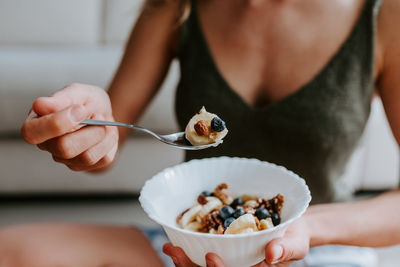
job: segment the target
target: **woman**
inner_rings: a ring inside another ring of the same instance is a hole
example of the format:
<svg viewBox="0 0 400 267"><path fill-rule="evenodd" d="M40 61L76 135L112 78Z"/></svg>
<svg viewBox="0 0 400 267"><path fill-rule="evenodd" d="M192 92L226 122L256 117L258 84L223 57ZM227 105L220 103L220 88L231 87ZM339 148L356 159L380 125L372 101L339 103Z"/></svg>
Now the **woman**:
<svg viewBox="0 0 400 267"><path fill-rule="evenodd" d="M283 266L305 257L310 247L326 244L338 244L379 247L400 243L400 214L393 212L400 202L400 190L395 190L369 200L351 203L319 204L348 198L349 193L345 188L338 190L336 182L363 131L369 112L370 102L375 89L381 97L396 140L400 142L400 93L396 87L400 82L400 35L394 26L400 24L400 2L393 0L356 0L352 1L246 0L192 1L190 11L185 1L149 1L133 31L121 64L107 95L100 88L79 84L72 84L50 96L37 99L21 131L26 141L50 152L55 160L77 171L99 171L108 168L115 158L118 148L127 137L127 130L108 127L80 127L79 122L87 118L135 122L157 91L173 58L179 57L182 75L177 91L176 108L180 128L203 105L226 120L230 130L229 138L219 148L187 153L186 159L221 155L253 157L283 165L305 178L312 192L314 204L303 217L290 227L285 236L266 245L266 260L258 266L274 265ZM33 266L32 262L40 262L39 266L71 265L94 266L161 266L148 245L137 246L137 238L144 243L144 238L138 231L126 228L71 225L34 225L6 229L1 232L0 256L19 263L15 266ZM181 250L168 243L163 249L178 266L194 266ZM209 254L207 260L209 266L224 266L218 255ZM34 237L40 231L41 236L47 237L46 243ZM41 256L40 250L45 248L46 254ZM84 254L81 247L88 249Z"/></svg>

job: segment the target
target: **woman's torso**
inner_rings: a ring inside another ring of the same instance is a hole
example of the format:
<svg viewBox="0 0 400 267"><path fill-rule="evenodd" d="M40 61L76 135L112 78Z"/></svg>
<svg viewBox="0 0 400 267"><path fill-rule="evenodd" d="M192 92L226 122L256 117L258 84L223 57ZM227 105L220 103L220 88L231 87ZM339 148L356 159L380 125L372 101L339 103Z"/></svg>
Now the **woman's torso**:
<svg viewBox="0 0 400 267"><path fill-rule="evenodd" d="M302 4L280 1L259 1L260 6L245 8L245 13L237 8L248 1L192 1L192 12L180 31L179 53L182 75L177 91L176 108L179 123L182 129L190 117L204 104L209 111L219 114L225 120L230 130L224 144L214 149L187 153L187 159L224 155L231 156L253 157L283 165L304 177L312 190L315 202L324 202L338 198L335 182L340 175L364 128L369 112L369 104L373 90L375 71L374 30L375 16L373 11L377 6L377 0L339 1L322 1L315 0Z"/></svg>

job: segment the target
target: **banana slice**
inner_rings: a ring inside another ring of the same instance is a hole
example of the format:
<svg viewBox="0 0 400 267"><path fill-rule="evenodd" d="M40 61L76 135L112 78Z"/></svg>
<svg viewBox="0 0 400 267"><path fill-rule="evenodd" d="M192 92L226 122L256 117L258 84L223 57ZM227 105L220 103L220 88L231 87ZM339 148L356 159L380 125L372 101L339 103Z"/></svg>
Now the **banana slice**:
<svg viewBox="0 0 400 267"><path fill-rule="evenodd" d="M208 202L204 205L202 207L200 213L199 211L199 216L205 216L215 209L217 209L223 205L221 201L218 198L214 197L206 197L206 198Z"/></svg>
<svg viewBox="0 0 400 267"><path fill-rule="evenodd" d="M202 210L202 206L198 204L191 208L186 212L183 214L180 223L182 228L184 228L190 223L196 219L196 217L201 210Z"/></svg>
<svg viewBox="0 0 400 267"><path fill-rule="evenodd" d="M218 234L216 230L212 228L209 230L210 235L211 234Z"/></svg>
<svg viewBox="0 0 400 267"><path fill-rule="evenodd" d="M263 230L271 228L275 227L274 226L271 218L268 218L264 219L260 220L260 221L258 226L259 230Z"/></svg>
<svg viewBox="0 0 400 267"><path fill-rule="evenodd" d="M211 121L214 119L212 118L219 117L215 114L207 112L205 108L203 107L197 114L192 117L186 127L185 132L186 139L193 145L205 145L213 143L217 145L222 142L222 140L228 132L226 128L219 132L214 131L210 132L211 126ZM203 121L204 125L207 129L207 133L200 135L195 131L195 126L199 121Z"/></svg>
<svg viewBox="0 0 400 267"><path fill-rule="evenodd" d="M249 228L253 230L253 231L257 231L258 230L254 216L250 214L244 214L231 223L227 229L226 228L225 234L237 234L242 232L243 231L251 231L249 230L245 230Z"/></svg>
<svg viewBox="0 0 400 267"><path fill-rule="evenodd" d="M187 224L184 228L186 230L192 231L196 232L201 228L202 224L196 221L194 221L192 222Z"/></svg>

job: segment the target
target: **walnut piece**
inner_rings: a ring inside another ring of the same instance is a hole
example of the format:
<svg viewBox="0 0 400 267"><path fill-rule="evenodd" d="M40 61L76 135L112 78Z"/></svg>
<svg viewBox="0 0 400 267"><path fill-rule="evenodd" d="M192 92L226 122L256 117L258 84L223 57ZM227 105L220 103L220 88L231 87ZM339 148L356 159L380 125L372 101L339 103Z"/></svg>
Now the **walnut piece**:
<svg viewBox="0 0 400 267"><path fill-rule="evenodd" d="M204 205L208 203L208 201L205 195L204 194L200 194L197 199L197 202L202 205Z"/></svg>
<svg viewBox="0 0 400 267"><path fill-rule="evenodd" d="M223 221L221 217L219 215L219 210L215 210L203 218L203 228L205 232L209 232L211 228L217 230L220 225L223 225Z"/></svg>
<svg viewBox="0 0 400 267"><path fill-rule="evenodd" d="M194 128L196 132L199 136L209 136L210 132L210 131L209 127L205 121L201 120L194 125Z"/></svg>
<svg viewBox="0 0 400 267"><path fill-rule="evenodd" d="M232 203L233 199L226 191L226 190L228 187L226 183L222 183L216 187L214 191L214 195L220 199L225 205L229 205Z"/></svg>

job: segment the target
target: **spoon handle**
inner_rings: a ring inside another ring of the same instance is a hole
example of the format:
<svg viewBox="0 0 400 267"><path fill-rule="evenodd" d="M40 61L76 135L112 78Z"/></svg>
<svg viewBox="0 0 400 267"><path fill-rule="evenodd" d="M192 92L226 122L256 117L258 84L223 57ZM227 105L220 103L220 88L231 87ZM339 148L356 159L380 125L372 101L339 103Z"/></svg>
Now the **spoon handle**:
<svg viewBox="0 0 400 267"><path fill-rule="evenodd" d="M91 125L110 126L128 127L129 128L145 132L149 134L150 134L158 139L160 139L160 137L156 134L153 132L145 128L138 126L130 124L117 122L106 121L89 119L86 119L82 121L81 124Z"/></svg>
<svg viewBox="0 0 400 267"><path fill-rule="evenodd" d="M113 126L118 126L123 127L136 128L136 126L128 124L116 122L107 121L97 120L90 119L86 119L82 121L81 124L92 125L96 125Z"/></svg>

